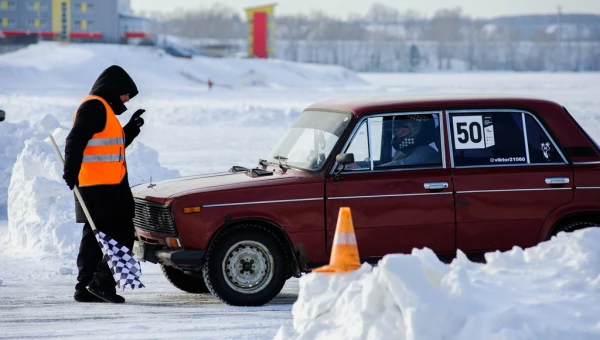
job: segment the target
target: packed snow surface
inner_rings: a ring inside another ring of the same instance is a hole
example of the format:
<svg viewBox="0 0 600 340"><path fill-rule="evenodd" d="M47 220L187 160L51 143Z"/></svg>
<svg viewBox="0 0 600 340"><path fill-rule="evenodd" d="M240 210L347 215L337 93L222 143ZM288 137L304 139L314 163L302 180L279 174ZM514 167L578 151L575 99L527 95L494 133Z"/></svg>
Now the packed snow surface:
<svg viewBox="0 0 600 340"><path fill-rule="evenodd" d="M428 250L418 250L412 255L389 255L376 269L366 265L343 278L305 276L298 299L298 279L289 280L281 295L270 304L257 308L235 308L223 305L210 295L189 294L172 287L155 264L143 263L142 290L124 292L127 303L117 308L107 304L77 304L71 299L78 269L75 262L82 226L74 223L73 193L63 184L61 166L46 138L52 133L62 149L77 106L87 93L100 71L114 63L124 66L139 86L140 94L126 105L130 109L118 118L125 125L136 108L145 108L143 131L126 151L131 184L229 169L233 165L255 167L308 104L327 99L455 93L503 93L535 96L554 100L564 105L594 139L599 140L600 74L585 73L358 74L336 67L265 60L195 58L187 60L166 56L153 49L128 46L60 44L47 43L0 56L0 109L7 111L7 121L0 124L0 338L102 339L113 333L120 338L272 339L281 327L279 338L325 337L326 332L344 337L343 325L371 340L397 334L409 338L454 338L521 339L598 338L598 255L589 245L598 244L597 232L589 231L563 236L534 249L489 255L488 265L473 264L460 257L450 266L439 263ZM216 84L210 92L204 82L209 76Z"/></svg>
<svg viewBox="0 0 600 340"><path fill-rule="evenodd" d="M281 328L278 339L476 339L600 339L600 247L600 228L589 228L569 234L561 233L549 241L525 250L516 247L505 253L486 253L486 264L472 263L459 250L457 258L449 266L441 262L430 249L414 250L411 255L395 254L384 257L376 268L366 263L356 271L344 274L331 274L311 273L300 279L298 300L292 308L294 332Z"/></svg>
<svg viewBox="0 0 600 340"><path fill-rule="evenodd" d="M195 57L191 59L184 59L171 56L156 48L124 45L92 44L72 44L65 46L61 43L45 42L0 57L0 79L10 79L11 82L0 82L0 89L9 91L17 86L33 90L45 90L50 82L52 89L70 89L76 86L91 87L90 81L96 78L102 70L111 64L117 64L125 68L139 85L139 90L143 91L149 88L162 89L170 92L201 85L205 87L209 78L217 88L260 87L346 86L366 83L355 73L339 66L295 63L281 60L269 60Z"/></svg>

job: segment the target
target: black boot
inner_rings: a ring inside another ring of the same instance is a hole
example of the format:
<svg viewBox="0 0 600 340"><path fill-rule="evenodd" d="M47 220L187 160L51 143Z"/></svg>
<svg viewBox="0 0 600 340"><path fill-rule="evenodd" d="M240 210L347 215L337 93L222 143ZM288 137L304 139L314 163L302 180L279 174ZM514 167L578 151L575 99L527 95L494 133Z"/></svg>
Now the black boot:
<svg viewBox="0 0 600 340"><path fill-rule="evenodd" d="M114 303L124 303L125 299L121 296L117 295L115 291L106 290L99 287L93 282L87 287L88 292L103 300L104 301Z"/></svg>
<svg viewBox="0 0 600 340"><path fill-rule="evenodd" d="M105 301L92 294L91 294L88 290L85 289L81 290L77 290L74 294L74 300L78 302L103 302Z"/></svg>

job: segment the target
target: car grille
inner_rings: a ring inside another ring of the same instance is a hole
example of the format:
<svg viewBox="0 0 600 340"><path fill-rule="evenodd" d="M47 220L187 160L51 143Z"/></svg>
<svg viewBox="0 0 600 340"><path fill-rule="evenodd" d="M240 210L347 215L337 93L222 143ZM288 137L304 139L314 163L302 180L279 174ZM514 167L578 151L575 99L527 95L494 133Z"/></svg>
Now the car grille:
<svg viewBox="0 0 600 340"><path fill-rule="evenodd" d="M135 199L135 209L134 226L145 231L158 232L174 236L177 236L177 231L173 217L170 208L167 206L157 203L139 199Z"/></svg>

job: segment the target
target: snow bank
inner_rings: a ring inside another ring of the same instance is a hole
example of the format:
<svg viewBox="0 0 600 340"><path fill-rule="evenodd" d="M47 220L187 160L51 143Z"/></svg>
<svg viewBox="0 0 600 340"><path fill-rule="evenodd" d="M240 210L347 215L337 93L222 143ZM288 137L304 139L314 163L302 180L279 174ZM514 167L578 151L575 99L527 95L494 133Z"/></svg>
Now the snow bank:
<svg viewBox="0 0 600 340"><path fill-rule="evenodd" d="M569 234L561 233L550 241L525 250L515 247L511 251L486 254L486 264L472 263L459 251L456 258L449 266L441 262L430 249L416 250L410 255L388 255L375 267L365 264L357 271L342 275L308 274L299 280L300 291L298 301L293 305L294 332L281 327L276 339L544 339L600 339L600 248L600 228L589 228Z"/></svg>
<svg viewBox="0 0 600 340"><path fill-rule="evenodd" d="M128 168L128 176L130 187L142 183L148 183L152 177L152 181L157 181L179 177L181 176L178 170L170 170L161 166L159 162L159 155L157 151L141 143L134 142L126 149L126 153Z"/></svg>
<svg viewBox="0 0 600 340"><path fill-rule="evenodd" d="M17 253L39 251L61 255L73 254L77 246L77 238L81 232L80 228L75 225L73 193L69 191L62 179L62 167L54 152L52 146L41 138L35 137L25 142L25 147L18 157L14 166L8 193L8 237L12 247ZM64 149L64 141L69 131L60 128L53 135L57 142L62 144L60 149Z"/></svg>
<svg viewBox="0 0 600 340"><path fill-rule="evenodd" d="M16 254L29 255L49 254L73 257L77 250L80 242L81 226L75 223L74 202L74 195L68 188L62 178L63 168L54 151L44 130L57 125L54 117L46 117L37 124L37 135L25 141L25 146L16 158L8 187L8 237L0 237L0 246ZM130 177L133 183L146 182L151 174L157 180L179 177L179 171L166 169L159 165L157 152L141 143L134 142L127 150L128 168L131 172ZM58 126L52 133L63 155L65 140L69 130Z"/></svg>
<svg viewBox="0 0 600 340"><path fill-rule="evenodd" d="M158 49L141 46L106 44L66 44L51 42L42 42L18 51L0 56L0 89L9 92L44 90L84 89L82 95L88 90L101 71L112 64L121 65L129 72L138 85L141 93L149 89L172 90L195 88L207 89L207 82L209 78L215 83L215 89L229 89L233 87L265 86L270 87L312 87L360 85L366 83L358 74L340 66L298 63L276 60L196 57L184 59L171 56Z"/></svg>
<svg viewBox="0 0 600 340"><path fill-rule="evenodd" d="M25 141L31 138L36 137L46 136L59 125L58 121L52 115L47 115L32 124L26 121L16 123L2 122L0 125L0 146L3 146L0 150L0 219L5 219L7 216L7 209L8 187L13 167L18 155L23 149Z"/></svg>

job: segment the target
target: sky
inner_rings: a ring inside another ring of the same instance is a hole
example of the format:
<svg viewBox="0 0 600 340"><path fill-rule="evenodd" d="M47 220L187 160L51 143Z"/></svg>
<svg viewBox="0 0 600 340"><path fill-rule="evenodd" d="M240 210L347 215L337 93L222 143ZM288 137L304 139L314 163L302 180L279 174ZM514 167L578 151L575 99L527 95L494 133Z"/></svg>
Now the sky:
<svg viewBox="0 0 600 340"><path fill-rule="evenodd" d="M429 0L380 0L376 1L368 0L264 0L221 0L217 1L203 0L131 0L132 8L136 11L162 11L171 12L176 9L186 9L202 7L209 7L216 2L235 8L239 8L242 15L243 8L273 3L277 3L276 14L285 14L308 13L316 9L344 19L350 13L365 13L372 3L378 2L395 7L401 11L413 9L427 16L432 16L438 8L448 8L461 7L464 14L474 17L487 18L505 15L547 13L556 13L559 5L564 13L577 13L600 14L600 0L557 0L553 1L543 0Z"/></svg>

